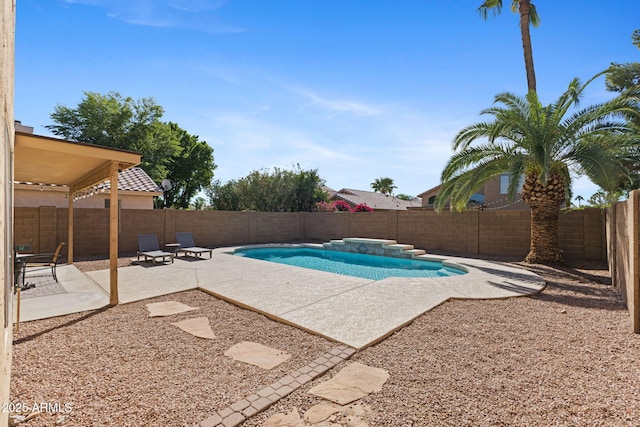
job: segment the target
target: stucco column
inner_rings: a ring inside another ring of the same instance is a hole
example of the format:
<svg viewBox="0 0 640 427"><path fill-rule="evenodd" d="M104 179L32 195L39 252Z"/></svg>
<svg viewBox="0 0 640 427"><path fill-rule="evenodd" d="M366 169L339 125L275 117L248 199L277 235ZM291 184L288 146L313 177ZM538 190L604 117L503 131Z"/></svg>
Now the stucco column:
<svg viewBox="0 0 640 427"><path fill-rule="evenodd" d="M12 351L13 307L12 303L13 295L13 184L14 176L12 175L14 168L13 158L15 134L14 119L14 112L15 34L15 0L0 1L0 162L2 166L0 174L0 225L2 229L1 235L0 256L4 262L0 262L0 325L2 329L2 341L0 345L0 402L5 403L9 402ZM0 411L0 425L8 425L8 411Z"/></svg>

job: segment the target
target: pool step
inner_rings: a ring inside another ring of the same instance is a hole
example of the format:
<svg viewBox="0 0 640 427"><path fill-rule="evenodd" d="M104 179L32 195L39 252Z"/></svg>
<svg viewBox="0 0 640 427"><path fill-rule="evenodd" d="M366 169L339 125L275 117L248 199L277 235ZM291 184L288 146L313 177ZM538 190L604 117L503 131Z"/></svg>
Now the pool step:
<svg viewBox="0 0 640 427"><path fill-rule="evenodd" d="M425 250L415 249L413 245L405 244L399 244L394 240L362 238L345 238L338 240L331 240L321 245L326 249L344 252L348 252L368 254L385 256L403 258L411 258L425 254Z"/></svg>

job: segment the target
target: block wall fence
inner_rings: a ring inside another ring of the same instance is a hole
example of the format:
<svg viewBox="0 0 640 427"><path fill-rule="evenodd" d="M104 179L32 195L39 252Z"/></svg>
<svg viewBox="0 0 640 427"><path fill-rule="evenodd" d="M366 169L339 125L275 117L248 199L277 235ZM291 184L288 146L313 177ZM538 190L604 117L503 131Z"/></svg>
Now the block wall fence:
<svg viewBox="0 0 640 427"><path fill-rule="evenodd" d="M640 191L634 190L626 201L613 204L606 212L606 228L608 260L613 285L626 303L631 319L632 328L635 333L640 333L640 268L639 264L640 234L639 220L640 216Z"/></svg>
<svg viewBox="0 0 640 427"><path fill-rule="evenodd" d="M321 242L348 237L363 237L389 239L431 252L477 256L527 256L530 239L530 217L528 211L469 211L461 213L423 211L419 210L351 213L311 213L307 212L287 213L161 210L120 210L119 252L122 257L135 254L137 247L137 234L157 233L160 245L175 242L175 232L191 231L198 246L219 247L249 244L295 242ZM585 209L560 214L560 242L566 258L606 260L605 217L603 209ZM15 207L14 235L16 244L31 243L32 252L53 252L58 242L67 240L67 209L51 207ZM86 257L109 257L109 210L92 208L74 209L74 258L79 259Z"/></svg>

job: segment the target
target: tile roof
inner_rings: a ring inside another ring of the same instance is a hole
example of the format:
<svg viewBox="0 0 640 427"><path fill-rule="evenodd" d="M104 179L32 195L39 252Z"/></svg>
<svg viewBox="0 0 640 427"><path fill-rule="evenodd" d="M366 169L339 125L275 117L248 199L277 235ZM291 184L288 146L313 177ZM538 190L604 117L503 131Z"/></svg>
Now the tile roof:
<svg viewBox="0 0 640 427"><path fill-rule="evenodd" d="M125 191L148 192L162 192L162 188L157 185L146 173L145 171L138 167L133 167L119 172L118 177L118 191ZM99 190L110 190L110 181L106 180L95 186Z"/></svg>
<svg viewBox="0 0 640 427"><path fill-rule="evenodd" d="M409 207L417 207L421 206L421 198L415 198L410 201L401 200L391 195L387 195L375 192L351 189L344 188L330 195L330 200L341 199L352 205L365 204L375 210L377 209L384 210L405 210Z"/></svg>

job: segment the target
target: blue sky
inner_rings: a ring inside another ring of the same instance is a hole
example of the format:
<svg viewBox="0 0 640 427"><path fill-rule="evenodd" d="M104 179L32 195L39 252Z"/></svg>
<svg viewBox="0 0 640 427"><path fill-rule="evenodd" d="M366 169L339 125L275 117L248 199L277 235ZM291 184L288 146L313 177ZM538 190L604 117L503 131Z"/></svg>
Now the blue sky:
<svg viewBox="0 0 640 427"><path fill-rule="evenodd" d="M397 187L396 192L414 196L438 184L441 171L451 154L451 140L462 127L481 120L478 112L491 105L495 94L506 91L525 95L526 81L517 16L507 6L501 15L483 22L476 10L482 0L21 0L17 1L16 44L15 118L42 135L49 135L50 116L57 104L75 108L85 91L104 93L115 91L135 99L151 97L166 110L163 119L177 124L214 147L215 177L223 182L248 175L253 170L272 167L317 169L329 187L368 190L375 178L392 177ZM620 0L606 4L596 0L572 1L537 0L541 26L531 32L539 95L545 104L555 100L574 76L586 80L613 62L640 61L640 51L630 43L633 30L640 27L640 1ZM583 102L583 106L610 98L602 79L592 84ZM583 178L574 182L574 194L587 198L598 189Z"/></svg>

